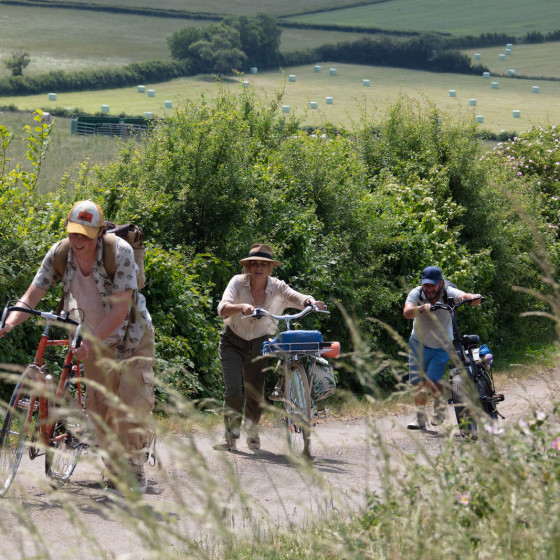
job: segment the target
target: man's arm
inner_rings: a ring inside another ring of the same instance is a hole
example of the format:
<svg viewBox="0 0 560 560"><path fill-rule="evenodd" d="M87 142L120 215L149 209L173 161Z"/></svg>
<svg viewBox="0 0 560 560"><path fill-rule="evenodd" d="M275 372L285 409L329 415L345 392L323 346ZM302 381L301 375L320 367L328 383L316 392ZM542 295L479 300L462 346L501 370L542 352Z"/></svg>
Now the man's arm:
<svg viewBox="0 0 560 560"><path fill-rule="evenodd" d="M25 294L17 301L34 309L46 293L47 290L37 287L31 284ZM0 338L1 338L11 331L14 327L23 322L29 315L25 313L17 312L13 312L8 315L4 328L0 329Z"/></svg>
<svg viewBox="0 0 560 560"><path fill-rule="evenodd" d="M430 313L431 304L428 303L420 305L416 305L410 302L406 302L403 311L403 315L405 319L413 319L419 315L425 313Z"/></svg>
<svg viewBox="0 0 560 560"><path fill-rule="evenodd" d="M460 302L461 301L471 299L475 300L471 302L470 305L480 305L481 303L481 294L464 293L458 298Z"/></svg>

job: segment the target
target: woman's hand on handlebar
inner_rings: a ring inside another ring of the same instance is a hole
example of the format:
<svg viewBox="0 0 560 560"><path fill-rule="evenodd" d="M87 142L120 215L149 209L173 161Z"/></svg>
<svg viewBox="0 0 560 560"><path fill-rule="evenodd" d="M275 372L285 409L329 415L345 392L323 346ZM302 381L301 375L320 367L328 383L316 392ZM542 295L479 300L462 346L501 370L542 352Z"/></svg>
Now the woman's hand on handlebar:
<svg viewBox="0 0 560 560"><path fill-rule="evenodd" d="M0 338L2 338L12 330L12 326L9 324L5 324L0 330Z"/></svg>
<svg viewBox="0 0 560 560"><path fill-rule="evenodd" d="M248 316L253 315L255 311L255 307L250 304L240 304L241 310L241 315L244 316Z"/></svg>
<svg viewBox="0 0 560 560"><path fill-rule="evenodd" d="M322 301L317 301L312 298L310 298L306 300L305 305L306 307L311 306L323 311L327 309L327 305Z"/></svg>

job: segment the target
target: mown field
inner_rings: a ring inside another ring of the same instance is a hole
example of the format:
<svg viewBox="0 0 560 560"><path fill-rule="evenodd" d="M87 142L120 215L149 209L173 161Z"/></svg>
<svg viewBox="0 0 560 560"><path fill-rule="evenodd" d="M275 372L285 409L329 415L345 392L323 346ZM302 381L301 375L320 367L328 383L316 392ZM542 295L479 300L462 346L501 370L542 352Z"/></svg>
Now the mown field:
<svg viewBox="0 0 560 560"><path fill-rule="evenodd" d="M557 122L560 118L560 82L537 80L524 80L506 77L486 79L456 74L440 74L391 68L325 63L321 63L321 73L315 72L312 65L286 69L284 74L278 71L240 77L222 82L224 88L240 89L242 79L248 81L260 94L272 97L275 91L285 87L283 103L299 114L306 111L305 124L320 126L328 122L347 125L360 117L363 104L367 105L369 112L383 111L388 102L402 94L432 100L442 111L484 116L483 128L496 132L525 130L533 125ZM48 101L48 94L20 97L1 97L0 104L15 104L20 110L51 109L56 107L77 108L90 113L100 112L102 105L109 105L111 114L143 115L147 111L159 116L175 108L187 99L198 99L202 95L212 97L218 92L218 86L213 76L198 76L157 84L143 84L155 91L155 97L148 97L146 93L138 93L135 87L91 92L59 93L55 101ZM308 109L311 101L318 102L318 110ZM164 101L172 101L172 109L163 109ZM513 118L513 110L521 110L521 118ZM370 87L362 86L362 79L370 79ZM491 81L498 81L500 89L492 89ZM337 76L328 75L331 67L336 68ZM534 85L539 86L540 94L531 93ZM477 99L476 107L469 105L469 99ZM326 104L326 97L333 97L333 105ZM296 75L296 82L290 82L288 75ZM456 96L451 98L448 90L455 90Z"/></svg>
<svg viewBox="0 0 560 560"><path fill-rule="evenodd" d="M31 63L25 70L26 76L56 70L72 71L81 69L118 67L135 62L158 59L170 59L170 54L166 39L174 32L188 25L202 26L211 24L210 20L193 20L85 11L0 5L0 59L7 57L12 50L21 47L30 53ZM283 29L281 51L285 52L303 50L325 44L358 39L364 34L317 30ZM10 73L4 64L0 64L0 79L9 77Z"/></svg>
<svg viewBox="0 0 560 560"><path fill-rule="evenodd" d="M506 74L510 68L515 70L517 75L536 77L551 77L560 79L560 42L555 42L536 44L517 44L513 46L511 55L506 55L506 60L499 60L499 54L505 54L505 46L477 49L470 49L464 52L472 57L473 62L478 62L486 66L494 73ZM475 52L481 54L481 60L475 61L474 59Z"/></svg>
<svg viewBox="0 0 560 560"><path fill-rule="evenodd" d="M530 31L538 30L545 33L559 28L558 5L557 0L538 0L530 2L526 0L471 0L467 2L444 0L392 0L392 1L326 12L289 17L285 20L318 25L328 25L369 26L383 29L426 32L430 31L448 33L455 35L479 35L483 33L505 32L521 36Z"/></svg>

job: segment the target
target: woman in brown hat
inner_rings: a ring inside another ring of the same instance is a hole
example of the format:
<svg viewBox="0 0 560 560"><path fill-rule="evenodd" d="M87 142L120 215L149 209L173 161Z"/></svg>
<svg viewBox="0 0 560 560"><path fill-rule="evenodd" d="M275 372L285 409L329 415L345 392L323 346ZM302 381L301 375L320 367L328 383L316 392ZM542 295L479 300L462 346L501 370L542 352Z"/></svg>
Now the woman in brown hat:
<svg viewBox="0 0 560 560"><path fill-rule="evenodd" d="M272 319L264 317L258 320L254 318L242 318L252 314L256 307L264 308L274 314L282 314L287 307L302 309L308 304L317 305L321 310L327 306L321 301L316 301L312 296L302 294L292 289L283 281L271 276L272 269L282 264L273 258L271 247L265 244L254 244L251 248L248 256L239 262L243 267L243 273L235 276L231 279L218 306L218 315L224 318L224 326L220 334L219 355L225 387L224 406L225 438L223 443L217 444L214 448L235 451L240 434L243 412L245 416L244 427L246 434L248 447L253 450L261 448L258 430L264 399L264 393L266 360L258 360L261 344L277 331L276 323Z"/></svg>

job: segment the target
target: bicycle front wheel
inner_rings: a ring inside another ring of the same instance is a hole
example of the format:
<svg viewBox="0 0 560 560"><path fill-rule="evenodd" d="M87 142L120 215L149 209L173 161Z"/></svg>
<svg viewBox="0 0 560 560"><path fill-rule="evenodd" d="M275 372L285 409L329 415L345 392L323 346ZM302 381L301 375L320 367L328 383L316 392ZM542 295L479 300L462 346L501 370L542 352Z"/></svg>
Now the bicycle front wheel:
<svg viewBox="0 0 560 560"><path fill-rule="evenodd" d="M32 425L35 419L38 408L38 399L32 389L32 383L40 372L38 367L30 364L21 375L12 394L7 410L5 410L0 435L0 496L4 496L8 490L14 478L20 463L27 437L33 430Z"/></svg>
<svg viewBox="0 0 560 560"><path fill-rule="evenodd" d="M53 416L55 421L53 429L49 439L49 444L45 456L45 472L47 476L59 481L66 481L72 475L85 444L81 442L79 436L82 430L82 424L85 419L85 413L75 394L71 390L68 380L65 385L63 397L59 407L49 402L49 415Z"/></svg>
<svg viewBox="0 0 560 560"><path fill-rule="evenodd" d="M310 445L311 417L311 403L310 390L307 375L303 366L297 362L293 362L290 366L286 368L285 381L285 399L284 404L286 412L286 425L288 442L291 450L297 456L309 457L311 452Z"/></svg>

